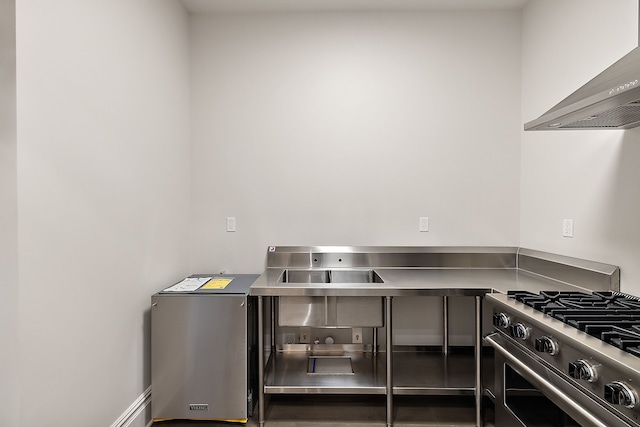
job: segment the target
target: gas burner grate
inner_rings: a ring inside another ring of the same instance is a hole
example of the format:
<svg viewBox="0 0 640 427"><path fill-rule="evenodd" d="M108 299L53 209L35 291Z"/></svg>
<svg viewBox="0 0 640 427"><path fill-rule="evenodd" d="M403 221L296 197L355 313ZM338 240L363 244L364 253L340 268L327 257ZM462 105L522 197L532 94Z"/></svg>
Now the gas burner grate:
<svg viewBox="0 0 640 427"><path fill-rule="evenodd" d="M640 357L640 302L637 298L614 292L594 292L590 294L581 292L543 291L538 294L527 291L509 291L508 296L543 313L636 356Z"/></svg>

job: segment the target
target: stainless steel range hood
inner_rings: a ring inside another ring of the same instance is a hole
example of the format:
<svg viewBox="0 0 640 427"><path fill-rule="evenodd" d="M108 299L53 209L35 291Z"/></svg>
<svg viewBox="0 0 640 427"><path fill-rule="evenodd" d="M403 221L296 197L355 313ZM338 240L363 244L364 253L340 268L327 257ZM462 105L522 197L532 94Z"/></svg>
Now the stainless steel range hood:
<svg viewBox="0 0 640 427"><path fill-rule="evenodd" d="M607 129L629 129L640 125L640 47L637 47L583 86L538 118L523 125L525 130Z"/></svg>

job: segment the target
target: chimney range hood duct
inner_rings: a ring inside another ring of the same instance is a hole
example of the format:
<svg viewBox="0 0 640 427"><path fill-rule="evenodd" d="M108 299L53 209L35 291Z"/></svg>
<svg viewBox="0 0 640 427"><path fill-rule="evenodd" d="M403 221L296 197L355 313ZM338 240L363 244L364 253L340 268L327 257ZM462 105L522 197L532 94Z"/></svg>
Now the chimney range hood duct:
<svg viewBox="0 0 640 427"><path fill-rule="evenodd" d="M629 129L640 125L640 47L637 47L537 119L530 121L524 125L525 131L534 130L608 129Z"/></svg>

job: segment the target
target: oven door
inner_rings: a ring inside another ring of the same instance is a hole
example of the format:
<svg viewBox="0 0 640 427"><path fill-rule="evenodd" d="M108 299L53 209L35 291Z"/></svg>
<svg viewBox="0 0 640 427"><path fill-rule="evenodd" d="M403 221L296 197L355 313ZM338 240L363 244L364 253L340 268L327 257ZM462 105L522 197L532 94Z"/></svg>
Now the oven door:
<svg viewBox="0 0 640 427"><path fill-rule="evenodd" d="M591 397L576 387L570 380L525 349L515 344L498 332L485 337L485 341L495 349L495 387L496 391L495 408L496 426L555 427L590 427L635 426L624 421Z"/></svg>

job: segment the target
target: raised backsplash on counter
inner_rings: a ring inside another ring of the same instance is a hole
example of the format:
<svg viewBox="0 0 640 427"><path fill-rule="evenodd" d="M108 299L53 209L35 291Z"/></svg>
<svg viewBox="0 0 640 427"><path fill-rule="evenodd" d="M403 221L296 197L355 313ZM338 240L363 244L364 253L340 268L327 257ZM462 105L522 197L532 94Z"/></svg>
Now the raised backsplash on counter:
<svg viewBox="0 0 640 427"><path fill-rule="evenodd" d="M293 246L273 246L268 249L267 260L267 268L398 268L437 269L518 269L565 283L593 290L620 290L620 271L617 266L519 247L462 246Z"/></svg>
<svg viewBox="0 0 640 427"><path fill-rule="evenodd" d="M617 266L533 250L518 247L517 267L522 270L528 271L545 277L597 291L605 291L609 290L620 291L620 270Z"/></svg>

